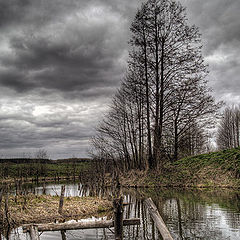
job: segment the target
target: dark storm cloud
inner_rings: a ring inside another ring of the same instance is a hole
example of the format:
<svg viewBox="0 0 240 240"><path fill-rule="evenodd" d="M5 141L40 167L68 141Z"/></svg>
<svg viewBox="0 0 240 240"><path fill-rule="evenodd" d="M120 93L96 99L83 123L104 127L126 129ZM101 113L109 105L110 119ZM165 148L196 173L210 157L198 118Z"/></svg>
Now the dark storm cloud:
<svg viewBox="0 0 240 240"><path fill-rule="evenodd" d="M29 90L35 87L36 85L36 83L32 82L30 78L29 80L25 73L20 70L17 71L15 68L9 68L7 69L9 70L0 72L0 81L1 85L6 87L14 89L20 92L24 92Z"/></svg>
<svg viewBox="0 0 240 240"><path fill-rule="evenodd" d="M24 26L31 27L39 27L46 24L50 22L54 19L59 19L57 18L70 14L68 13L74 10L74 9L84 7L87 3L87 1L70 0L66 1L62 0L12 0L0 0L0 27L3 29L10 27L14 29L19 26L24 27Z"/></svg>
<svg viewBox="0 0 240 240"><path fill-rule="evenodd" d="M135 10L136 2L132 1L129 5L126 1L95 1L54 0L50 1L44 0L19 1L15 0L5 1L0 1L0 27L1 31L0 40L0 79L2 102L0 110L0 127L1 131L0 146L2 154L14 156L22 152L32 152L39 148L45 148L52 153L52 157L69 155L73 154L84 156L89 145L88 140L94 133L94 128L107 105L105 99L113 94L123 75L126 64L127 52L127 45L129 30L129 17ZM82 99L77 101L73 99Z"/></svg>
<svg viewBox="0 0 240 240"><path fill-rule="evenodd" d="M116 85L116 83L112 78L111 74L114 70L119 78L121 74L114 65L114 59L119 56L115 54L104 55L101 46L101 39L96 39L96 42L91 43L92 49L90 50L88 45L83 43L75 47L67 44L56 45L46 41L46 39L29 42L25 42L23 39L19 40L14 39L14 45L10 45L14 49L16 56L12 59L6 59L1 63L5 66L12 66L12 68L8 68L9 72L5 71L0 74L0 81L5 86L12 87L18 90L40 87L56 89L63 91L70 91L76 89L88 88L96 86L104 86L108 84ZM78 50L77 48L81 48L83 50Z"/></svg>
<svg viewBox="0 0 240 240"><path fill-rule="evenodd" d="M13 0L11 1L1 1L0 4L2 13L0 19L2 26L8 28L4 32L6 36L10 53L0 56L1 65L5 67L4 71L0 71L0 84L7 87L12 88L19 92L28 91L36 88L56 90L63 93L68 91L72 97L87 97L86 90L94 94L93 89L99 97L99 89L105 86L111 87L112 92L102 92L103 96L114 92L114 87L118 85L123 75L125 66L124 61L127 57L127 43L129 36L129 26L136 10L140 6L142 1L120 1L116 0L68 1L55 0L51 1L23 1ZM184 0L180 1L187 7L189 20L200 27L203 37L204 52L205 56L213 55L221 46L225 45L236 49L235 42L239 45L240 33L240 23L239 18L240 2L236 0L214 0L210 1L192 0ZM210 64L210 71L215 72L214 65ZM229 65L224 63L222 67ZM77 90L79 94L74 94Z"/></svg>
<svg viewBox="0 0 240 240"><path fill-rule="evenodd" d="M142 0L46 0L0 0L0 133L0 154L14 155L24 152L33 152L37 149L44 148L50 152L52 157L85 156L89 145L88 141L94 133L94 128L105 112L109 102L125 72L128 53L129 28L137 8L141 6ZM203 52L210 69L209 82L217 99L236 101L240 102L240 86L239 82L240 68L240 22L239 18L240 6L240 0L213 0L209 1L195 0L179 0L186 7L190 23L199 26L203 42Z"/></svg>
<svg viewBox="0 0 240 240"><path fill-rule="evenodd" d="M1 65L5 68L4 71L0 71L0 84L13 89L19 92L26 91L37 88L43 88L55 90L61 92L78 90L79 92L91 89L96 89L96 95L99 87L110 86L115 87L121 79L124 71L127 54L127 44L128 22L124 19L122 14L112 10L120 8L107 5L107 0L104 4L99 1L89 1L88 4L77 4L76 1L69 1L73 4L65 4L65 1L56 1L32 1L21 4L17 1L10 4L2 3L5 13L1 20L6 26L15 23L11 30L17 29L16 34L12 31L6 31L8 46L8 54L3 54L0 58ZM14 11L21 12L21 14L12 15L12 19L5 17L13 14ZM31 12L40 11L35 18ZM30 12L30 16L26 16L25 12ZM56 14L56 18L54 18L52 13ZM53 12L53 8L56 4L56 8ZM52 17L43 18L50 15Z"/></svg>
<svg viewBox="0 0 240 240"><path fill-rule="evenodd" d="M30 1L28 0L27 1L23 0L23 1L11 0L7 1L1 0L0 3L0 27L4 27L12 24L16 22L22 21L23 18L26 13L26 10L30 3Z"/></svg>

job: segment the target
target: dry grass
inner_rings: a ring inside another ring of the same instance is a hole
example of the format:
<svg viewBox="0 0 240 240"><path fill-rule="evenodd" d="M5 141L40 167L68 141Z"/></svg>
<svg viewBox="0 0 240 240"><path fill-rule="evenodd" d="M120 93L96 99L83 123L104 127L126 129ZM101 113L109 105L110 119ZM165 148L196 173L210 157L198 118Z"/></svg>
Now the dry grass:
<svg viewBox="0 0 240 240"><path fill-rule="evenodd" d="M121 175L120 178L122 185L127 186L136 186L134 185L140 186L144 186L145 184L145 180L148 174L148 171L146 170L131 170L126 173Z"/></svg>
<svg viewBox="0 0 240 240"><path fill-rule="evenodd" d="M52 221L57 220L59 221L71 218L78 219L85 217L94 216L99 216L99 213L109 211L113 208L111 202L105 199L101 199L96 197L64 197L64 204L62 214L58 214L59 197L55 196L44 195L38 196L31 194L26 195L28 196L18 196L16 203L14 195L9 197L9 214L12 224L19 225L29 223L40 223ZM4 203L3 202L1 212L3 212Z"/></svg>

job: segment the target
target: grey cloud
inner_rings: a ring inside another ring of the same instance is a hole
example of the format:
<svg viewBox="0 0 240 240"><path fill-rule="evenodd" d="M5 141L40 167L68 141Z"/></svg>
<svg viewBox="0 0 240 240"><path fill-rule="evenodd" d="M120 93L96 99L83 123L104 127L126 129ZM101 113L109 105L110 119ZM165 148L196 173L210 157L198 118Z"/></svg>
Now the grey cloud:
<svg viewBox="0 0 240 240"><path fill-rule="evenodd" d="M200 27L200 30L202 34L203 50L204 55L209 66L210 73L208 78L210 86L213 88L213 92L216 98L221 100L225 100L227 103L237 99L236 97L240 95L239 79L240 53L240 20L239 16L240 8L240 0L213 0L209 1L193 0L181 0L187 6L187 10L190 21Z"/></svg>
<svg viewBox="0 0 240 240"><path fill-rule="evenodd" d="M14 68L10 68L6 71L4 71L0 72L0 84L3 86L14 89L20 92L24 92L29 90L35 87L36 85L36 83L29 81L29 80L26 73L23 72Z"/></svg>
<svg viewBox="0 0 240 240"><path fill-rule="evenodd" d="M240 5L240 0L213 0L209 1L195 0L192 1L188 0L182 0L183 4L187 5L187 10L190 21L194 23L199 26L201 31L203 35L203 42L206 55L210 54L220 46L224 44L231 45L232 41L240 41L240 23L239 19Z"/></svg>
<svg viewBox="0 0 240 240"><path fill-rule="evenodd" d="M30 4L30 0L26 0L20 1L16 0L8 1L1 0L0 3L0 27L3 27L8 26L9 23L10 25L15 22L19 22L24 16L26 13L26 9Z"/></svg>
<svg viewBox="0 0 240 240"><path fill-rule="evenodd" d="M227 94L231 94L231 96L239 96L240 94L240 86L239 81L240 83L239 75L240 77L240 72L239 63L237 66L235 60L232 64L232 61L227 62L227 61L218 66L212 67L212 71L210 73L210 77L212 81L211 83L217 95L217 97L221 98L221 100L231 101L231 99L224 99L224 95Z"/></svg>
<svg viewBox="0 0 240 240"><path fill-rule="evenodd" d="M0 129L1 133L0 144L0 153L9 154L33 151L39 148L46 148L50 153L52 157L66 157L72 154L79 156L86 156L89 145L88 141L94 133L94 128L106 109L114 92L124 74L126 65L130 25L138 8L143 1L139 0L128 1L124 0L66 0L0 0ZM180 0L186 6L190 23L195 24L201 28L205 56L210 68L209 80L215 95L219 100L227 96L236 97L240 95L239 75L240 53L240 25L239 16L240 0L213 0L209 1L195 0Z"/></svg>
<svg viewBox="0 0 240 240"><path fill-rule="evenodd" d="M0 57L1 64L7 69L3 72L0 71L0 81L2 85L17 90L15 91L30 90L36 88L54 89L60 91L86 90L90 88L107 86L116 86L117 82L121 79L124 67L119 64L124 55L127 44L127 40L125 36L127 32L124 19L116 13L116 16L106 7L106 20L98 15L97 20L89 23L83 23L76 21L88 19L81 10L79 16L73 15L69 23L63 21L62 26L63 30L57 31L55 36L46 25L46 32L34 33L30 30L23 34L10 36L9 44L12 54L6 55ZM94 6L89 6L86 11L94 10ZM118 24L120 28L116 30L115 24ZM58 23L53 22L53 26L58 26ZM101 9L99 10L104 12L105 8ZM91 12L89 17L93 17ZM107 21L112 20L113 22Z"/></svg>
<svg viewBox="0 0 240 240"><path fill-rule="evenodd" d="M4 98L0 100L2 104L0 111L0 125L1 131L0 148L2 153L12 155L22 152L28 152L38 148L45 148L55 156L69 156L69 152L77 155L86 156L89 138L94 134L94 128L107 105L106 97L113 94L123 75L127 53L127 45L129 30L129 17L135 10L128 7L127 1L62 1L58 0L50 1L45 0L40 1L36 0L26 1L24 5L19 1L13 0L9 2L0 2L5 15L0 15L1 28L4 35L0 38L7 47L0 49L4 53L0 55L0 84L3 88L2 91ZM135 5L132 0L131 5Z"/></svg>
<svg viewBox="0 0 240 240"><path fill-rule="evenodd" d="M12 0L4 1L6 0L0 0L0 25L2 29L10 28L15 29L20 26L23 27L26 25L31 28L40 27L47 23L51 22L53 19L57 19L60 17L67 15L72 11L77 8L84 7L87 3L87 1L69 0L68 1L62 0Z"/></svg>
<svg viewBox="0 0 240 240"><path fill-rule="evenodd" d="M50 113L38 113L41 109L41 105L38 105L37 109L29 107L27 111L24 109L24 105L13 110L9 113L4 109L4 105L1 106L0 121L0 129L1 133L0 146L1 152L6 151L16 151L13 149L24 149L29 148L29 149L46 147L51 149L51 146L59 144L64 145L65 150L67 151L68 147L67 145L68 141L77 142L86 142L94 132L94 127L96 124L96 120L94 117L95 106L91 108L79 105L68 109L70 104L59 103L54 105L43 105L42 107L50 110ZM21 113L25 111L25 115ZM11 107L11 103L10 105L6 107ZM37 103L33 103L34 106Z"/></svg>

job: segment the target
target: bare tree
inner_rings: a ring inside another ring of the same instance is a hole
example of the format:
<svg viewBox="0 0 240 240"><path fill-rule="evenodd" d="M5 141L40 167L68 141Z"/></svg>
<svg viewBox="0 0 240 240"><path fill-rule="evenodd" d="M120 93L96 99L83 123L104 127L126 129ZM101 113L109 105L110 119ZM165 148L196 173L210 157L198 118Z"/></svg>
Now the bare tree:
<svg viewBox="0 0 240 240"><path fill-rule="evenodd" d="M240 110L239 106L235 106L231 108L227 107L224 111L218 127L217 134L217 144L219 149L228 149L238 147L240 146L240 138L239 140L240 134Z"/></svg>
<svg viewBox="0 0 240 240"><path fill-rule="evenodd" d="M185 8L178 2L171 0L148 0L138 11L131 27L132 36L130 40L131 48L127 73L111 104L109 112L97 128L97 134L93 141L93 145L99 156L111 159L115 165L123 169L140 168L163 168L166 161L175 160L182 156L200 151L201 147L197 147L197 140L202 147L204 140L204 129L211 122L218 107L210 93L204 78L208 72L201 53L200 33L196 26L189 26L187 21ZM183 144L187 139L190 144Z"/></svg>
<svg viewBox="0 0 240 240"><path fill-rule="evenodd" d="M169 127L173 129L167 132L172 132L173 136L173 140L174 154L172 159L175 161L178 160L179 143L182 139L186 139L186 136L189 136L189 131L193 131L192 137L195 134L205 135L204 134L202 129L206 129L211 126L215 121L215 114L220 104L215 104L213 97L209 94L209 90L207 87L206 82L201 80L201 78L190 79L191 78L184 81L182 80L177 83L173 88L174 90L174 94L169 102L168 110L169 110L167 114L168 118L166 125L166 129ZM191 154L195 151L189 151Z"/></svg>
<svg viewBox="0 0 240 240"><path fill-rule="evenodd" d="M137 13L131 28L132 36L131 43L134 48L135 54L132 54L133 61L139 61L143 63L145 74L145 88L147 103L152 99L152 105L148 104L147 110L152 109L152 117L147 114L148 130L148 148L151 148L151 126L149 118L153 120L153 159L149 158L149 164L150 168L154 168L158 164L164 161L164 146L163 141L164 129L164 125L167 120L169 108L174 103L172 100L175 95L179 93L178 89L179 85L185 87L186 80L192 91L195 86L199 91L200 85L204 91L203 98L207 101L213 101L213 99L204 95L208 93L202 81L206 75L207 71L201 52L200 35L198 28L195 26L189 26L187 21L185 8L178 2L170 0L148 0ZM184 98L184 104L179 103L178 109L176 109L175 123L179 122L178 119L186 104ZM188 113L189 122L197 115L204 114L200 109L197 114L197 108L190 118L191 113ZM193 95L190 100L198 102L200 96ZM176 137L175 144L177 146L177 139L178 131L175 124ZM175 154L175 159L177 159L177 150Z"/></svg>
<svg viewBox="0 0 240 240"><path fill-rule="evenodd" d="M43 160L48 160L49 158L47 151L44 149L40 149L36 151L35 156L36 160L35 167L34 167L36 172L35 174L38 181L38 177L46 174L47 167L46 166L46 162Z"/></svg>
<svg viewBox="0 0 240 240"><path fill-rule="evenodd" d="M42 159L49 159L49 157L47 151L44 149L41 149L37 150L35 154L35 158L39 160Z"/></svg>

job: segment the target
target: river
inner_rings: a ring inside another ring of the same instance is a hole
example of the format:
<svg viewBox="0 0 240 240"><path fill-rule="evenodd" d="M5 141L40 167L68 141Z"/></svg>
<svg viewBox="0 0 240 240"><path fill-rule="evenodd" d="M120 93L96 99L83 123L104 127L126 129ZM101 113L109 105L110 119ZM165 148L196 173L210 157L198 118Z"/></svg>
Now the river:
<svg viewBox="0 0 240 240"><path fill-rule="evenodd" d="M141 219L141 226L128 226L124 227L124 239L148 240L161 239L147 211L143 205L143 197L151 197L156 205L168 228L174 239L196 239L217 240L219 239L240 240L240 192L229 190L190 190L168 189L152 189L123 189L124 197L124 202L130 203L124 207L125 218L138 217ZM72 240L79 239L93 240L97 239L106 240L114 239L112 229L93 229L91 230L82 230L66 231L66 239ZM85 196L89 194L89 191L84 191L81 185L70 183L65 183L66 187L66 196ZM56 195L60 195L61 184L55 183L49 183L44 190L46 194ZM62 239L61 232L43 232L40 237L41 240L51 240ZM14 230L9 239L29 239L28 235L22 233L21 228ZM40 185L36 186L29 184L27 189L38 194L43 194L43 186Z"/></svg>

